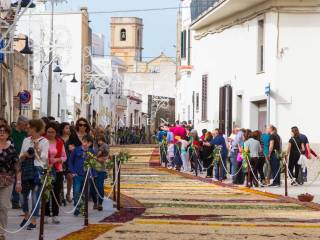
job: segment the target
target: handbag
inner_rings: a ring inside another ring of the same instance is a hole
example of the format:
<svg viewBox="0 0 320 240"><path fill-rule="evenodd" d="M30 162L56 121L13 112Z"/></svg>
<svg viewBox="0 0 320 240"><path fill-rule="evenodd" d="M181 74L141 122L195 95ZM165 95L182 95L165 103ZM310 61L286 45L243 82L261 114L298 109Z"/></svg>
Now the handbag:
<svg viewBox="0 0 320 240"><path fill-rule="evenodd" d="M293 138L292 138L295 143L296 146L300 154L299 160L298 160L297 164L300 165L303 170L307 169L306 168L306 163L307 159L305 155L301 153L300 148L299 148L297 143L295 139Z"/></svg>
<svg viewBox="0 0 320 240"><path fill-rule="evenodd" d="M22 181L26 181L33 180L34 179L36 174L35 171L34 160L35 158L33 157L31 158L27 158L23 160L22 159L21 166L21 179Z"/></svg>
<svg viewBox="0 0 320 240"><path fill-rule="evenodd" d="M0 173L0 188L4 188L9 186L13 184L14 182L14 177L13 177L10 175L6 173Z"/></svg>
<svg viewBox="0 0 320 240"><path fill-rule="evenodd" d="M242 156L240 152L238 152L236 160L238 161L236 162L242 162L243 160Z"/></svg>

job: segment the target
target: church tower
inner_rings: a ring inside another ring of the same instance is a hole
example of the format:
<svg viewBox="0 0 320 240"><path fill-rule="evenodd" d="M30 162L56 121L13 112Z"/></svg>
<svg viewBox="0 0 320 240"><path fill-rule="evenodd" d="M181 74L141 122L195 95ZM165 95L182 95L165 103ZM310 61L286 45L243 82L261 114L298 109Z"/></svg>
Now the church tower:
<svg viewBox="0 0 320 240"><path fill-rule="evenodd" d="M126 64L129 72L134 71L136 63L142 61L143 39L142 40L143 32L143 20L139 18L131 17L111 17L111 42L110 51L112 56L115 56L123 60Z"/></svg>

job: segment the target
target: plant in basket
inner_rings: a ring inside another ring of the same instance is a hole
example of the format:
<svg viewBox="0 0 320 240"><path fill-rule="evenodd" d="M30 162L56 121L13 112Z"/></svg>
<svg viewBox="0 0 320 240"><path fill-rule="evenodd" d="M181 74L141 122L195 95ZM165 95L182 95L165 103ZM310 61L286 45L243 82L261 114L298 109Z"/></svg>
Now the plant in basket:
<svg viewBox="0 0 320 240"><path fill-rule="evenodd" d="M298 195L298 197L299 201L304 202L312 202L314 198L314 196L308 193L306 193Z"/></svg>

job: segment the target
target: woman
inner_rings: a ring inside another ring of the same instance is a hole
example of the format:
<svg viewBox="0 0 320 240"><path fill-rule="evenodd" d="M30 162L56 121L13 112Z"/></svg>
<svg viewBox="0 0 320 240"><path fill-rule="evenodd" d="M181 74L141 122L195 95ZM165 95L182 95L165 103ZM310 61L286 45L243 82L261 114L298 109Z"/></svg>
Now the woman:
<svg viewBox="0 0 320 240"><path fill-rule="evenodd" d="M289 164L288 168L291 175L290 178L294 177L296 179L291 179L292 181L291 185L296 185L298 184L302 185L303 183L299 177L299 172L301 171L301 167L298 163L300 157L305 151L305 147L301 140L300 135L300 133L297 127L293 127L291 130L291 134L292 136L290 140L289 140L287 152L289 155Z"/></svg>
<svg viewBox="0 0 320 240"><path fill-rule="evenodd" d="M28 225L27 230L32 230L36 228L36 220L39 215L39 209L40 203L36 207L36 203L39 197L42 186L41 181L41 177L43 174L44 170L48 165L48 159L49 143L47 139L41 136L44 132L44 121L40 120L30 120L29 123L28 135L31 137L24 139L22 146L20 155L22 176L21 175L22 183L22 188L23 204L22 208L25 215L23 220L20 225L21 226L25 225L30 215L29 210L28 197L31 191L32 195L32 209L36 208L34 215L31 220L30 224Z"/></svg>
<svg viewBox="0 0 320 240"><path fill-rule="evenodd" d="M196 175L198 175L199 161L199 160L200 140L198 134L196 130L192 130L190 133L190 145L189 152L191 164L192 171L195 171ZM201 166L200 169L201 171Z"/></svg>
<svg viewBox="0 0 320 240"><path fill-rule="evenodd" d="M64 171L66 178L67 184L67 188L66 199L70 204L72 201L71 195L72 181L73 177L68 168L68 160L71 152L68 147L68 144L71 132L70 129L70 124L66 122L60 124L60 134L61 138L64 142L64 145L67 156L67 161L64 162ZM62 196L63 194L63 187L62 189Z"/></svg>
<svg viewBox="0 0 320 240"><path fill-rule="evenodd" d="M257 188L259 185L256 179L258 175L258 168L259 154L262 150L260 142L258 141L259 137L256 132L252 132L248 129L244 136L245 138L244 146L245 150L248 150L250 154L250 158L249 161L250 165L248 167L247 186L252 187L254 183Z"/></svg>
<svg viewBox="0 0 320 240"><path fill-rule="evenodd" d="M224 166L226 166L226 161L228 154L227 146L226 141L223 134L223 131L219 129L215 129L214 133L215 137L210 141L210 145L213 147L220 147L221 149L221 156ZM226 178L226 172L222 165L218 167L215 167L215 178L218 180L225 180Z"/></svg>
<svg viewBox="0 0 320 240"><path fill-rule="evenodd" d="M8 210L11 206L11 195L14 182L16 178L16 185L15 190L20 193L21 189L21 183L20 164L18 155L13 145L8 141L10 133L10 127L6 124L0 124L0 222L1 228L6 228L8 219ZM0 230L0 240L5 239L3 230Z"/></svg>
<svg viewBox="0 0 320 240"><path fill-rule="evenodd" d="M266 162L265 159L264 147L262 139L262 132L258 130L253 133L253 138L258 141L260 142L260 144L261 148L259 152L259 156L258 160L257 169L260 179L262 186L267 185L267 183L265 179L264 168Z"/></svg>
<svg viewBox="0 0 320 240"><path fill-rule="evenodd" d="M71 152L75 147L78 147L82 145L82 141L81 140L85 135L90 134L91 130L89 122L84 118L79 118L76 123L75 128L75 132L71 132L68 143L68 148Z"/></svg>
<svg viewBox="0 0 320 240"><path fill-rule="evenodd" d="M48 153L49 159L49 169L51 169L51 173L54 178L53 187L53 191L57 200L60 205L61 201L61 191L63 187L63 164L67 159L66 153L63 140L56 136L57 135L59 128L58 124L54 122L50 122L46 127L46 137L49 142L49 149ZM51 200L52 212L52 223L59 224L60 222L57 218L59 214L59 206L55 200L51 194L50 201L46 203L46 207L45 216L46 216L45 223L48 223L48 217L51 217L50 210L50 202Z"/></svg>
<svg viewBox="0 0 320 240"><path fill-rule="evenodd" d="M209 143L212 141L213 137L212 133L208 131L208 132L205 133L204 142L205 142L203 145L202 150L200 153L201 158L203 163L203 166L206 170L207 168L207 173L206 178L212 178L213 176L213 168L212 161L213 163L212 152L214 147L211 145L210 144L206 145L205 143Z"/></svg>

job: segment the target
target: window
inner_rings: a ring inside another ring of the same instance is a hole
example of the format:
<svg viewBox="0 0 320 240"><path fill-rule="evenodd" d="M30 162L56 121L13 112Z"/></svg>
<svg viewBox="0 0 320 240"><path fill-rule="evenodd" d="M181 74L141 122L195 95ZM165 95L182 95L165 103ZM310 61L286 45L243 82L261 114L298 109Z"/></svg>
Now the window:
<svg viewBox="0 0 320 240"><path fill-rule="evenodd" d="M264 72L264 20L259 20L258 23L258 62L257 69L258 73L260 73Z"/></svg>
<svg viewBox="0 0 320 240"><path fill-rule="evenodd" d="M202 113L201 117L202 121L206 121L208 120L207 117L207 91L208 79L208 75L203 75L202 78Z"/></svg>
<svg viewBox="0 0 320 240"><path fill-rule="evenodd" d="M122 41L126 41L126 30L125 29L121 29L120 34L120 40Z"/></svg>
<svg viewBox="0 0 320 240"><path fill-rule="evenodd" d="M196 95L196 110L198 113L199 109L199 107L200 103L199 105L200 100L199 97L200 99L199 94L198 92Z"/></svg>
<svg viewBox="0 0 320 240"><path fill-rule="evenodd" d="M138 123L139 115L139 111L138 110L134 110L134 125L137 125Z"/></svg>
<svg viewBox="0 0 320 240"><path fill-rule="evenodd" d="M58 98L57 107L57 117L60 117L60 94L58 94Z"/></svg>
<svg viewBox="0 0 320 240"><path fill-rule="evenodd" d="M181 58L184 58L182 59L186 58L186 44L187 40L186 35L186 30L185 30L181 32Z"/></svg>

